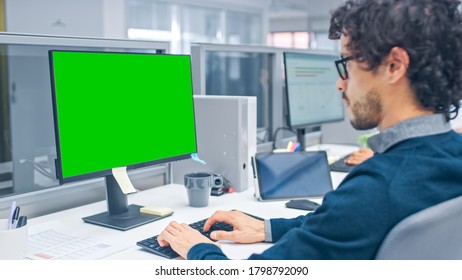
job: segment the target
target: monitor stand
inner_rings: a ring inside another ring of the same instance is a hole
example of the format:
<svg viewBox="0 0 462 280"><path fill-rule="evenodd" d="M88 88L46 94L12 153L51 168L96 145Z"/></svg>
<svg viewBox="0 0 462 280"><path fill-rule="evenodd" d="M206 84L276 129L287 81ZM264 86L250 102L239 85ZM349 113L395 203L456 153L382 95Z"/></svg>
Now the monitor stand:
<svg viewBox="0 0 462 280"><path fill-rule="evenodd" d="M111 228L124 231L143 225L168 216L159 216L141 213L140 210L143 206L132 204L133 205L128 205L127 195L123 193L118 183L113 175L105 176L108 211L82 218L84 222Z"/></svg>
<svg viewBox="0 0 462 280"><path fill-rule="evenodd" d="M306 132L305 128L298 128L296 129L297 135L297 141L300 145L300 151L302 152L306 150L305 133Z"/></svg>

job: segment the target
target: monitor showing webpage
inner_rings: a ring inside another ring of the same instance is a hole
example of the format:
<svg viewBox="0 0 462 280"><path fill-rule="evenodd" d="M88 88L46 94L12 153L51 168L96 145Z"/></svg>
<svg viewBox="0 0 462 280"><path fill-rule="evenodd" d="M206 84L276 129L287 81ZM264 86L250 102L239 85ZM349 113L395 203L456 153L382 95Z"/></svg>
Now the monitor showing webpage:
<svg viewBox="0 0 462 280"><path fill-rule="evenodd" d="M334 61L338 58L334 55L322 54L296 53L285 52L284 55L288 109L288 123L291 128L298 128L314 126L330 122L341 121L344 117L344 110L341 95L336 88L336 83L338 76Z"/></svg>

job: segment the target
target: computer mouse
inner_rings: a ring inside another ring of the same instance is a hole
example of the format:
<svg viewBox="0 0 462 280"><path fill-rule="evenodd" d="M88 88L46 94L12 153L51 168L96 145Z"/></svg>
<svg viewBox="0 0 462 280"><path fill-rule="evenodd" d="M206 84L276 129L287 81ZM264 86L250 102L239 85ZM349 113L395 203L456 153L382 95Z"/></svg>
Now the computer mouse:
<svg viewBox="0 0 462 280"><path fill-rule="evenodd" d="M303 210L313 211L317 209L317 208L321 205L313 201L306 199L299 199L295 200L291 200L285 204L287 206L285 207Z"/></svg>

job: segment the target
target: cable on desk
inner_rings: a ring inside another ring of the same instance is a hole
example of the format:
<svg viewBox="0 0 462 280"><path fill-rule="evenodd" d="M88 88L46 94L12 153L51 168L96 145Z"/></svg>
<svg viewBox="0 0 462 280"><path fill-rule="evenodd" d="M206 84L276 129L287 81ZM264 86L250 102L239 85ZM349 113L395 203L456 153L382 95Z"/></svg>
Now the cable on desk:
<svg viewBox="0 0 462 280"><path fill-rule="evenodd" d="M296 131L288 127L278 127L275 131L273 135L273 143L272 147L274 151L276 148L276 139L277 133L281 130L286 130L291 132L295 134L296 135L297 135Z"/></svg>

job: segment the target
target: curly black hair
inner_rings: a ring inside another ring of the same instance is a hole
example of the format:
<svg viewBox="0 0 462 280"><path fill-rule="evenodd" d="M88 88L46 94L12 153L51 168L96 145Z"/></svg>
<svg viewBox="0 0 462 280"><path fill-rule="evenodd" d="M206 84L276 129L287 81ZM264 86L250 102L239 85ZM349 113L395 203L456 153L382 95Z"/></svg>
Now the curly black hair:
<svg viewBox="0 0 462 280"><path fill-rule="evenodd" d="M410 64L407 71L407 76L415 93L422 106L436 113L444 113L448 120L456 117L462 97L462 17L458 7L461 1L449 0L347 0L344 4L332 12L329 39L339 39L342 34L349 37L348 49L356 59L366 64L369 71L376 71L392 48L397 46L406 50L410 58Z"/></svg>

